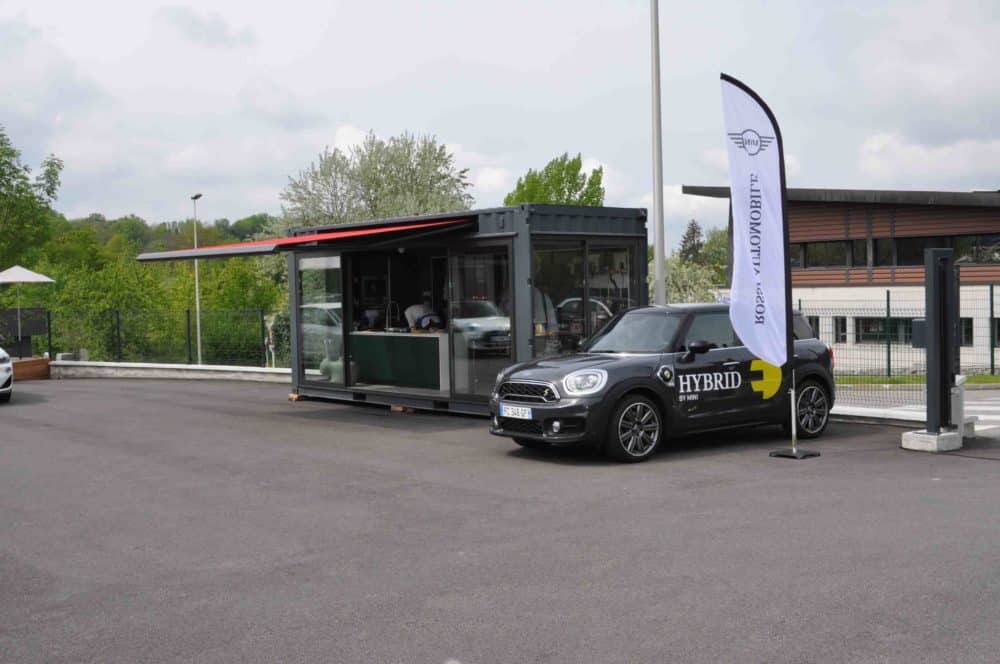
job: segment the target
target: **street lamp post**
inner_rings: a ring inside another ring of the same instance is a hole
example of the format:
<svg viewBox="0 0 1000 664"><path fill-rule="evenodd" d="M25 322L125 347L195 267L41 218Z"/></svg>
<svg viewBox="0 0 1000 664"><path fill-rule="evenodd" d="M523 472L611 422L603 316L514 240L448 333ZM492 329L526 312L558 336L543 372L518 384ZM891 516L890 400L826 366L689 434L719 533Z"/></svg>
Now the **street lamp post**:
<svg viewBox="0 0 1000 664"><path fill-rule="evenodd" d="M201 331L200 298L199 262L196 257L194 261L195 281L195 297L196 321L197 364L202 365L202 336ZM195 193L191 198L193 205L193 211L194 219L193 223L194 233L194 248L198 249L198 230L197 201L202 197L202 193Z"/></svg>
<svg viewBox="0 0 1000 664"><path fill-rule="evenodd" d="M653 185L653 208L654 258L654 304L666 304L665 273L665 253L663 209L662 145L661 140L660 75L658 0L651 0L651 47L652 129Z"/></svg>

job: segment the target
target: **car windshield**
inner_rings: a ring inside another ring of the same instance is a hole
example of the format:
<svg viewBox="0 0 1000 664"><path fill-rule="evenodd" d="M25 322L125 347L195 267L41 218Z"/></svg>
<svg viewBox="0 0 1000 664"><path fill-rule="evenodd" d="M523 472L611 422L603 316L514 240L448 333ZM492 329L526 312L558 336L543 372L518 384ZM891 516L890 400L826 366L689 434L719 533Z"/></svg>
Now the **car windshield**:
<svg viewBox="0 0 1000 664"><path fill-rule="evenodd" d="M497 308L492 302L483 300L484 301L465 301L460 304L459 313L459 318L480 318L500 316L502 315Z"/></svg>
<svg viewBox="0 0 1000 664"><path fill-rule="evenodd" d="M661 352L670 344L678 329L681 320L681 316L666 314L659 311L650 311L646 310L627 313L607 328L586 348L586 352L605 353L638 353Z"/></svg>

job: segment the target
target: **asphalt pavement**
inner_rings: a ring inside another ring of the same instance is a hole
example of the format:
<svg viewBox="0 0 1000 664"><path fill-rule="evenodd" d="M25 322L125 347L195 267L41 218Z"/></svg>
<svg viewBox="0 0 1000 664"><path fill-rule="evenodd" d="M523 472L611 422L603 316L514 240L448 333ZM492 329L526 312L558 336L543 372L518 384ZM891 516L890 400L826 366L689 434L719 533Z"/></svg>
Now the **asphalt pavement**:
<svg viewBox="0 0 1000 664"><path fill-rule="evenodd" d="M485 420L309 402L289 403L283 386L242 383L127 380L69 380L19 383L12 404L0 407L0 660L12 662L462 662L996 662L1000 645L1000 443L985 441L945 456L899 450L900 428L837 423L815 444L822 457L805 461L768 458L768 451L784 443L775 427L682 439L646 464L620 465L574 451L531 452L487 434Z"/></svg>

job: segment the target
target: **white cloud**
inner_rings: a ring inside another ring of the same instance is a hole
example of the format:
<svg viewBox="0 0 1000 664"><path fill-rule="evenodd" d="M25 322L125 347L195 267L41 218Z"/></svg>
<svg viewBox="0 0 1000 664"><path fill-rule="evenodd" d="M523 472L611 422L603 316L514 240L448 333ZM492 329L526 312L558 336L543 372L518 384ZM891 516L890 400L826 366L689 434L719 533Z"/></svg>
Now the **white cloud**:
<svg viewBox="0 0 1000 664"><path fill-rule="evenodd" d="M918 188L942 179L957 180L980 180L995 188L997 175L997 166L1000 162L1000 140L961 140L941 145L932 146L914 142L897 133L882 133L871 136L864 141L859 150L859 170L867 176L881 182L912 186Z"/></svg>
<svg viewBox="0 0 1000 664"><path fill-rule="evenodd" d="M359 128L352 125L341 125L336 130L334 137L333 146L343 151L348 151L352 148L362 144L367 134L365 130Z"/></svg>
<svg viewBox="0 0 1000 664"><path fill-rule="evenodd" d="M665 185L663 195L665 240L668 251L676 246L683 234L688 222L693 219L698 221L703 229L725 226L728 222L728 198L714 198L684 194L681 185ZM652 217L653 199L652 192L648 192L637 201L636 206L648 208ZM652 227L649 226L649 239L652 243Z"/></svg>
<svg viewBox="0 0 1000 664"><path fill-rule="evenodd" d="M188 7L182 6L167 6L162 8L157 12L158 16L170 23L180 34L193 43L213 47L247 46L255 41L254 33L248 28L238 30L231 27L217 12L199 13Z"/></svg>
<svg viewBox="0 0 1000 664"><path fill-rule="evenodd" d="M515 177L508 168L486 166L472 169L470 173L475 195L482 205L489 205L491 201L497 201L512 189L515 183Z"/></svg>

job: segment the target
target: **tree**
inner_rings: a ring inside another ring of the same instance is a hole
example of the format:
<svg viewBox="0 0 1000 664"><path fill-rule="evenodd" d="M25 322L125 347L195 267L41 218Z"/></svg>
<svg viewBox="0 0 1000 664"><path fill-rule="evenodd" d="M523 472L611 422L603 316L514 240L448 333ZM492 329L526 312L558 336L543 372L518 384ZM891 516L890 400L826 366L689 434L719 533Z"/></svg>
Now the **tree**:
<svg viewBox="0 0 1000 664"><path fill-rule="evenodd" d="M726 285L726 273L729 256L729 244L728 231L724 228L713 228L708 230L706 238L701 251L701 263L712 270L714 283L720 285Z"/></svg>
<svg viewBox="0 0 1000 664"><path fill-rule="evenodd" d="M21 153L13 145L2 126L0 126L0 266L7 266L20 262L29 250L37 247L47 239L51 221L55 214L51 207L57 196L63 162L51 154L43 160L38 174L32 180L30 167L21 162Z"/></svg>
<svg viewBox="0 0 1000 664"><path fill-rule="evenodd" d="M314 163L290 179L280 197L284 204L285 219L270 223L263 233L284 231L288 226L309 226L388 217L436 213L468 209L472 201L468 191L467 169L456 168L452 154L432 136L415 137L407 132L384 141L370 131L361 144L347 151L325 148Z"/></svg>
<svg viewBox="0 0 1000 664"><path fill-rule="evenodd" d="M697 221L693 219L688 224L685 232L682 238L677 254L680 260L686 262L697 263L701 262L701 254L704 244L704 240L701 228Z"/></svg>
<svg viewBox="0 0 1000 664"><path fill-rule="evenodd" d="M582 159L579 153L572 159L565 153L552 160L540 171L529 169L527 173L517 181L514 189L504 198L504 205L511 206L523 203L546 203L572 205L603 206L605 191L602 184L603 178L603 167L597 167L587 176L582 170Z"/></svg>
<svg viewBox="0 0 1000 664"><path fill-rule="evenodd" d="M716 294L713 271L709 267L680 259L678 253L674 252L665 261L667 299L673 303L696 302L713 302L716 298ZM648 269L649 279L650 301L653 296L653 284L654 266L651 261Z"/></svg>

